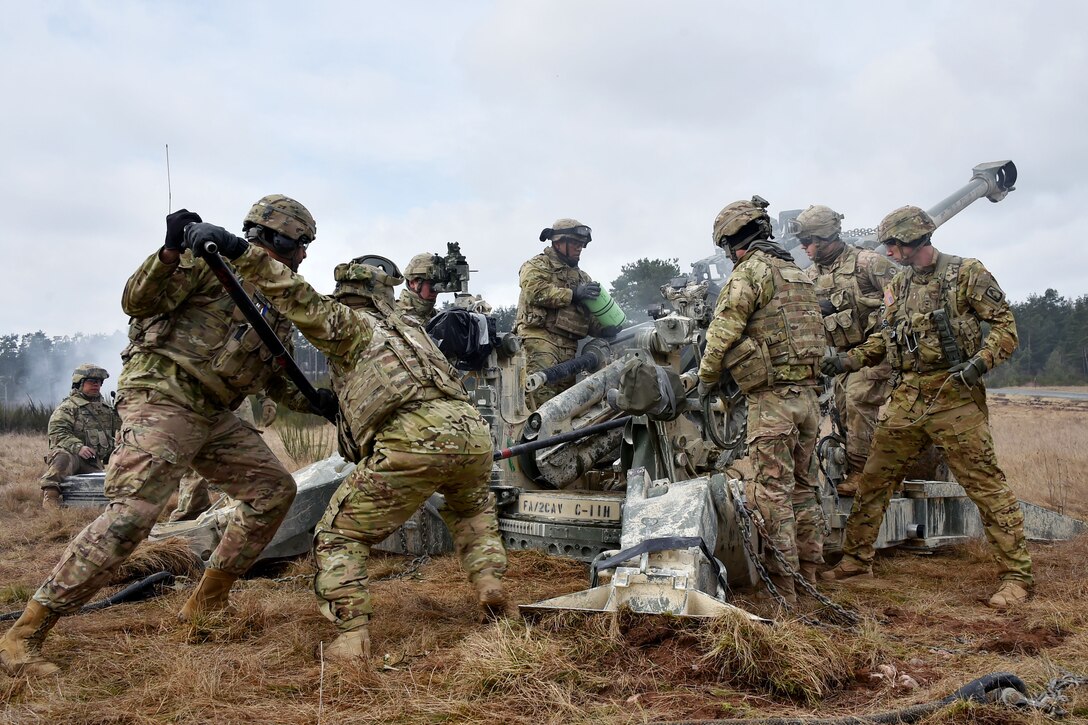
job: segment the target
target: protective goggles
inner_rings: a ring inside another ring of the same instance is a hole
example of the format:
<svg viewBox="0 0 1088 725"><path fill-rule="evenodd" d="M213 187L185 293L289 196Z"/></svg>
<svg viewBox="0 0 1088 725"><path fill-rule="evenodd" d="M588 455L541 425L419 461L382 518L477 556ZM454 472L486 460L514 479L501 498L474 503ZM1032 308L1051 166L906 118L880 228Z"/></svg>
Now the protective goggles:
<svg viewBox="0 0 1088 725"><path fill-rule="evenodd" d="M557 229L547 228L542 231L539 238L541 242L554 239L557 237L568 236L578 237L583 247L591 241L591 228L583 225L574 227L562 228Z"/></svg>
<svg viewBox="0 0 1088 725"><path fill-rule="evenodd" d="M913 247L919 245L926 239L926 235L922 236L912 240L904 240L894 237L889 238L883 241L884 245L887 246Z"/></svg>
<svg viewBox="0 0 1088 725"><path fill-rule="evenodd" d="M828 238L812 235L808 236L799 236L798 240L801 245L806 247L815 244L830 241L834 238Z"/></svg>

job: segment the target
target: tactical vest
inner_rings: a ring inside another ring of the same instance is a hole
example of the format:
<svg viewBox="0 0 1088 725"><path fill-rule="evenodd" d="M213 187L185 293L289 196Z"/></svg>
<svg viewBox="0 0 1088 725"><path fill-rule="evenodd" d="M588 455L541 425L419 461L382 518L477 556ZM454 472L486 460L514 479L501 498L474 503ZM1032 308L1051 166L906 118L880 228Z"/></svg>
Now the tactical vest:
<svg viewBox="0 0 1088 725"><path fill-rule="evenodd" d="M827 344L843 351L850 349L864 341L872 327L869 313L864 314L857 302L863 295L857 280L858 250L847 245L843 251L835 269L821 272L818 266L813 265L815 291L819 300L829 300L838 311L821 319L826 334Z"/></svg>
<svg viewBox="0 0 1088 725"><path fill-rule="evenodd" d="M342 414L339 419L338 434L341 456L357 463L366 453L375 434L396 410L407 404L444 398L467 401L469 397L456 371L441 353L416 318L402 314L386 303L379 303L380 315L355 307L354 312L365 316L373 331L370 343L358 358L338 363L330 361L333 388L341 401Z"/></svg>
<svg viewBox="0 0 1088 725"><path fill-rule="evenodd" d="M982 348L982 333L980 320L960 306L958 291L958 275L964 259L952 255L940 254L934 271L924 283L914 279L915 273L910 267L893 279L892 301L887 307L882 331L885 337L888 358L894 369L924 373L951 368L953 363L948 359L942 340L941 327L933 314L940 309L947 317L952 336L962 359L967 360Z"/></svg>
<svg viewBox="0 0 1088 725"><path fill-rule="evenodd" d="M74 392L64 404L72 408L73 432L85 445L95 450L95 455L101 463L106 463L114 447L115 438L118 428L118 419L114 409L101 400L97 401L89 400ZM51 448L56 447L56 441L51 438L49 444Z"/></svg>
<svg viewBox="0 0 1088 725"><path fill-rule="evenodd" d="M798 384L815 383L819 363L826 345L819 305L812 281L791 262L767 255L763 258L772 270L773 296L766 306L756 310L749 319L740 340L728 350L724 357L724 364L742 391L746 393L784 383ZM798 368L807 368L813 372L803 381L793 380L789 374Z"/></svg>
<svg viewBox="0 0 1088 725"><path fill-rule="evenodd" d="M549 308L531 304L523 295L519 302L517 318L517 327L539 328L560 336L576 341L586 336L590 329L588 314L573 302L561 308ZM526 264L539 263L535 261L543 256L545 264L550 265L552 277L556 286L574 289L581 283L589 280L588 276L576 267L553 265L550 258L544 253Z"/></svg>
<svg viewBox="0 0 1088 725"><path fill-rule="evenodd" d="M121 356L124 361L135 351L150 352L170 359L207 388L222 404L231 409L237 406L240 399L263 388L275 371L272 361L273 355L262 342L259 335L224 289L216 282L205 285L171 313L145 318L131 318L128 346ZM262 315L290 353L293 348L291 338L292 324L285 316L281 315L255 287L243 280L242 285Z"/></svg>

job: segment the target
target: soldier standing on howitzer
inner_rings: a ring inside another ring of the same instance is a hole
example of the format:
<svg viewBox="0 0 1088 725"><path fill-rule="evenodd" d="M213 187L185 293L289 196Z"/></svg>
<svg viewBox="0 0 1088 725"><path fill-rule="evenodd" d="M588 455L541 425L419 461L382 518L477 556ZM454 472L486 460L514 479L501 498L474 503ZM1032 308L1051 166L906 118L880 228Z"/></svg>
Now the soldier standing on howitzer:
<svg viewBox="0 0 1088 725"><path fill-rule="evenodd" d="M747 445L756 476L750 501L762 517L772 544L782 553L789 566L814 582L818 566L823 563L822 543L824 524L818 496L817 468L814 452L820 422L817 395L819 364L825 345L819 305L813 283L795 264L791 255L773 242L766 200L754 196L751 201L738 201L725 206L714 221L713 242L726 248L735 266L717 302L699 370L698 394L702 400L712 395L726 369L746 396L748 409ZM796 602L794 579L771 557L766 563L773 583L788 603Z"/></svg>
<svg viewBox="0 0 1088 725"><path fill-rule="evenodd" d="M821 365L827 375L853 371L888 358L896 375L891 398L879 423L846 527L843 561L820 577L830 581L870 575L875 541L892 493L915 457L931 442L942 450L957 481L976 504L1000 571L1001 586L989 600L989 606L1004 610L1027 600L1033 585L1032 563L1026 547L1023 513L997 462L990 430L982 375L1011 356L1017 345L1015 319L998 282L978 260L942 254L930 245L935 222L920 208L907 205L890 213L878 226L878 236L891 258L904 266L886 287L880 330L854 350L825 358ZM983 340L982 322L991 327Z"/></svg>
<svg viewBox="0 0 1088 725"><path fill-rule="evenodd" d="M522 339L526 357L526 374L530 375L575 358L578 341L588 335L612 337L620 330L602 328L596 317L580 303L595 299L601 294L601 285L578 267L581 253L591 240L591 229L574 219L565 218L557 220L540 234L540 241L550 241L552 245L522 265L519 272L520 292L514 332ZM575 379L569 378L539 388L532 393L535 408L573 385Z"/></svg>
<svg viewBox="0 0 1088 725"><path fill-rule="evenodd" d="M424 253L413 256L405 268L404 275L406 282L406 289L402 290L398 299L398 306L404 314L412 316L424 325L434 317L437 297L438 293L434 285L440 281L436 264L438 255Z"/></svg>
<svg viewBox="0 0 1088 725"><path fill-rule="evenodd" d="M75 369L72 376L72 392L55 409L48 422L48 438L49 452L45 459L47 468L41 479L44 507L59 507L61 502L60 483L69 476L102 471L114 448L116 435L120 427L120 420L114 408L105 403L101 395L102 382L109 377L107 370L93 364L83 364Z"/></svg>
<svg viewBox="0 0 1088 725"><path fill-rule="evenodd" d="M205 241L214 241L245 278L262 290L312 344L328 357L333 386L341 402L338 427L341 454L358 465L334 494L315 534L314 552L318 570L314 584L323 614L336 624L341 633L324 652L324 657L349 663L370 657L369 623L373 612L366 565L370 549L402 525L436 489L444 495L456 552L477 593L479 605L486 616L504 614L508 606L501 582L507 563L489 486L493 450L489 427L469 401L461 380L418 321L398 311L392 291L403 279L393 262L378 256L359 257L335 268L336 287L332 298L320 294L275 258L220 228L205 224L194 226L187 236L197 250Z"/></svg>
<svg viewBox="0 0 1088 725"><path fill-rule="evenodd" d="M828 345L844 353L864 342L876 328L886 286L897 267L878 253L847 245L841 238L841 215L823 204L807 207L796 219L799 228L797 235L807 254L814 264L806 272L815 284ZM887 401L892 373L891 365L885 361L877 365L837 376L835 380L834 403L836 412L846 432L846 456L849 473L838 487L838 494L853 496L868 456L879 409Z"/></svg>
<svg viewBox="0 0 1088 725"><path fill-rule="evenodd" d="M296 493L293 479L253 428L244 425L232 411L247 394L263 389L296 410L310 410L309 402L271 365L271 356L206 263L182 251L185 226L201 219L196 213L180 210L167 216L166 242L127 281L121 304L130 316L130 343L124 353L117 406L122 423L118 444L109 462L104 491L110 501L103 513L75 537L14 626L0 640L0 666L11 675L50 675L60 669L41 656L42 641L60 616L77 613L147 535L190 466L239 502L197 586L178 615L182 621L227 608L230 586L253 563L278 528ZM317 230L312 217L300 203L277 194L257 201L243 224L248 238L287 265L297 268ZM273 330L290 350L292 325L249 287ZM328 406L335 406L336 396L327 389L321 396Z"/></svg>

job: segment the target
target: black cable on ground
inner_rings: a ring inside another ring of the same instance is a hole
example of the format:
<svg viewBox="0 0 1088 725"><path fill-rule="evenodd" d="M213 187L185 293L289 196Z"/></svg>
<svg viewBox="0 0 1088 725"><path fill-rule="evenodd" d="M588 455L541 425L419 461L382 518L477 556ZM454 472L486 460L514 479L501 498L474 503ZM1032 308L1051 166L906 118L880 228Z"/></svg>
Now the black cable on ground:
<svg viewBox="0 0 1088 725"><path fill-rule="evenodd" d="M1016 675L1009 673L992 673L972 681L941 700L911 706L900 710L870 715L860 715L831 718L783 717L672 721L659 725L859 725L913 723L959 700L985 703L990 701L991 691L1012 688L1024 695L1028 694L1026 684Z"/></svg>
<svg viewBox="0 0 1088 725"><path fill-rule="evenodd" d="M85 605L77 614L82 614L102 609L128 601L135 601L162 594L161 588L172 584L175 578L173 573L166 571L160 571L131 584L118 592L104 599ZM12 611L0 615L0 621L6 621L15 620L21 615L23 610Z"/></svg>

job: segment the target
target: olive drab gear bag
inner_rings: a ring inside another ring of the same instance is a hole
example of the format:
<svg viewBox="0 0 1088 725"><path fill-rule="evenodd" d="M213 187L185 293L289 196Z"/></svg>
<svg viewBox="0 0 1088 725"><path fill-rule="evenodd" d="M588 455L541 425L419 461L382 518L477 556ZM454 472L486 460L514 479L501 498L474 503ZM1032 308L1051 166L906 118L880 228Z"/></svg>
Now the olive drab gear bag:
<svg viewBox="0 0 1088 725"><path fill-rule="evenodd" d="M826 346L821 314L813 284L802 271L791 262L767 255L763 258L771 269L774 288L773 296L767 305L755 311L749 319L741 339L726 352L723 362L742 391L746 393L775 385L780 378L775 375L776 370L788 367L811 367L814 381L818 372L818 365Z"/></svg>

